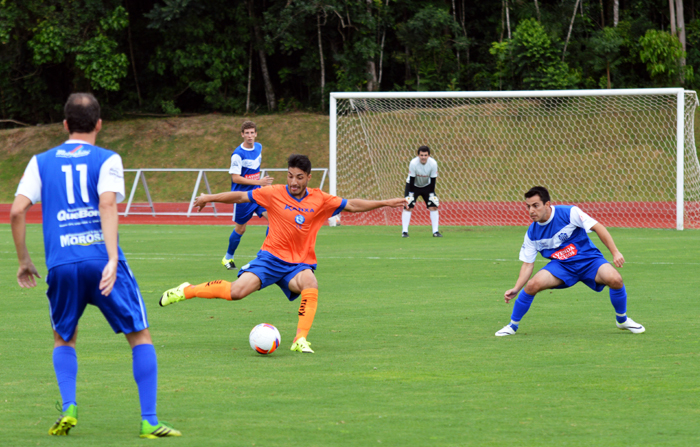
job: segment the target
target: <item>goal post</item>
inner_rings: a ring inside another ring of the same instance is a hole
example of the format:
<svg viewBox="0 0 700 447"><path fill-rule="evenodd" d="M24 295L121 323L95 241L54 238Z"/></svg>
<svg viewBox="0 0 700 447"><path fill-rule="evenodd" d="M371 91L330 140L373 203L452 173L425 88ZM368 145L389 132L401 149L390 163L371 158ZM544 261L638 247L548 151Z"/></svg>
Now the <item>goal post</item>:
<svg viewBox="0 0 700 447"><path fill-rule="evenodd" d="M649 228L700 228L700 170L694 136L694 121L698 100L695 92L677 88L658 89L482 92L412 92L330 93L330 114L329 192L347 198L385 199L402 196L410 162L419 146L428 145L439 167L436 193L440 200L440 225L475 226L526 225L528 219L523 207L523 193L533 186L540 185L549 188L554 204L576 204L606 226ZM401 209L383 209L365 213L343 213L342 224L363 225L400 225ZM418 203L411 224L429 225L429 218L423 203Z"/></svg>

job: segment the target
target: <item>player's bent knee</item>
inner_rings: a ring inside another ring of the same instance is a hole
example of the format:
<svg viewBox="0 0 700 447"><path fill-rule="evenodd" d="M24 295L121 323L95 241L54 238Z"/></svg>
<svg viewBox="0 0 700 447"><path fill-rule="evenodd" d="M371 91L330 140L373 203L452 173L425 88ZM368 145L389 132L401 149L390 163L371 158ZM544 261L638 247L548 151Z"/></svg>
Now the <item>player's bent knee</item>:
<svg viewBox="0 0 700 447"><path fill-rule="evenodd" d="M618 290L625 286L622 278L621 275L617 275L617 277L614 277L608 280L607 286L612 289Z"/></svg>
<svg viewBox="0 0 700 447"><path fill-rule="evenodd" d="M290 290L296 290L300 291L308 289L318 289L318 283L316 278L312 271L313 270L304 270L295 276L289 284Z"/></svg>
<svg viewBox="0 0 700 447"><path fill-rule="evenodd" d="M533 284L529 281L523 289L528 295L533 295L537 294L540 290L537 286L536 284Z"/></svg>
<svg viewBox="0 0 700 447"><path fill-rule="evenodd" d="M318 289L318 283L314 275L313 274L311 275L304 275L299 282L299 289L301 290L312 289Z"/></svg>
<svg viewBox="0 0 700 447"><path fill-rule="evenodd" d="M150 335L150 331L147 328L137 332L133 332L125 335L126 338L132 348L135 346L143 344L152 344L152 340Z"/></svg>
<svg viewBox="0 0 700 447"><path fill-rule="evenodd" d="M231 296L231 300L240 300L248 296L248 294L241 290L234 289L232 288L230 296Z"/></svg>
<svg viewBox="0 0 700 447"><path fill-rule="evenodd" d="M538 279L534 277L528 281L524 288L525 293L533 296L541 291L549 288L550 287Z"/></svg>

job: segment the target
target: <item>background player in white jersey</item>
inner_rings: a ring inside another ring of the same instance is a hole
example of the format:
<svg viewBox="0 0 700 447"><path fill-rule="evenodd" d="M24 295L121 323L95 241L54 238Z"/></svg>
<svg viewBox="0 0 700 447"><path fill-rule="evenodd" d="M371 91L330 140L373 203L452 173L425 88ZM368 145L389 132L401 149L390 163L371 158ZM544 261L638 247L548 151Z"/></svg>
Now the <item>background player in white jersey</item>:
<svg viewBox="0 0 700 447"><path fill-rule="evenodd" d="M643 333L645 328L626 316L627 304L627 294L621 275L603 256L586 234L594 230L612 255L615 266L621 268L625 261L606 228L575 206L551 205L549 193L545 187L537 186L525 193L525 202L529 215L533 222L528 229L519 257L523 264L514 287L504 293L506 304L517 296L511 316L511 322L494 335L505 336L515 334L522 318L529 309L535 295L539 292L547 289L571 287L580 281L596 292L600 292L607 286L609 287L610 299L615 310L617 327L636 333ZM536 257L538 252L551 261L531 278Z"/></svg>
<svg viewBox="0 0 700 447"><path fill-rule="evenodd" d="M405 192L406 203L402 214L402 237L409 237L408 230L411 218L411 212L415 206L416 201L418 197L422 197L429 211L433 235L435 237L443 237L439 230L439 213L438 211L439 201L435 193L435 189L438 172L437 162L430 155L430 148L427 146L420 146L417 151L418 156L413 159L409 165L409 174L406 181Z"/></svg>
<svg viewBox="0 0 700 447"><path fill-rule="evenodd" d="M232 180L231 191L249 191L272 184L273 178L267 176L262 178L260 173L262 153L262 144L255 142L257 135L256 123L246 120L241 127L241 135L244 141L232 153L229 172ZM233 219L235 225L230 237L227 251L221 262L227 269L231 270L235 269L234 256L241 239L246 230L247 222L256 214L267 219L267 213L264 208L252 203L234 204Z"/></svg>
<svg viewBox="0 0 700 447"><path fill-rule="evenodd" d="M19 262L17 278L20 287L35 287L39 274L32 261L26 245L26 212L35 203L41 200L48 289L47 295L54 338L53 363L63 403L61 416L49 430L49 435L66 435L77 423L76 380L78 365L76 351L78 321L89 303L97 306L116 333L123 332L132 349L134 377L138 387L142 417L140 437L151 438L182 435L178 431L159 421L156 415L157 377L157 359L148 328L145 308L138 285L118 244L118 225L117 202L124 199L123 165L119 155L111 151L95 146L96 135L101 129L100 106L91 94L78 93L70 96L66 102L64 127L69 133L69 140L59 146L32 158L20 182L11 211L11 227Z"/></svg>

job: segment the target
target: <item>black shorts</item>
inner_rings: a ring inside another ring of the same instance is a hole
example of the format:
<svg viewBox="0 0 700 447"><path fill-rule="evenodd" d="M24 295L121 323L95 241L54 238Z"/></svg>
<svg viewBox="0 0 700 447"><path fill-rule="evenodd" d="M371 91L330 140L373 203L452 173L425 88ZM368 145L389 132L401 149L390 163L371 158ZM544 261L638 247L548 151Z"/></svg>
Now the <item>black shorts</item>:
<svg viewBox="0 0 700 447"><path fill-rule="evenodd" d="M424 187L422 188L415 188L413 192L415 200L413 204L409 206L409 209L413 209L418 198L422 197L425 203L427 208L432 207L437 207L429 198L430 191L430 187ZM409 185L410 184L406 183L405 192L405 196L409 196Z"/></svg>

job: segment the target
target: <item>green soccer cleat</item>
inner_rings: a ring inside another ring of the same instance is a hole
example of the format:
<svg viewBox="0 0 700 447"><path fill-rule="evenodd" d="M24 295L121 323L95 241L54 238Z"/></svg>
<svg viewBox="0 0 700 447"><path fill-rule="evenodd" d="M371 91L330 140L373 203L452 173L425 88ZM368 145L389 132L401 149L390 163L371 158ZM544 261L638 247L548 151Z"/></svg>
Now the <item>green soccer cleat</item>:
<svg viewBox="0 0 700 447"><path fill-rule="evenodd" d="M226 259L226 257L224 257L221 262L221 264L227 268L227 270L235 270L236 267L233 259Z"/></svg>
<svg viewBox="0 0 700 447"><path fill-rule="evenodd" d="M167 290L164 292L159 302L160 306L163 307L186 299L184 293L184 289L192 284L186 282L179 285L178 287Z"/></svg>
<svg viewBox="0 0 700 447"><path fill-rule="evenodd" d="M61 415L58 419L52 426L49 430L49 435L63 436L67 435L71 428L73 428L77 423L77 405L70 405L67 410L62 412Z"/></svg>
<svg viewBox="0 0 700 447"><path fill-rule="evenodd" d="M300 338L293 342L293 343L290 350L299 352L304 353L314 353L314 352L310 347L310 343L304 338L306 337L300 337Z"/></svg>
<svg viewBox="0 0 700 447"><path fill-rule="evenodd" d="M161 421L155 426L150 425L148 421L142 419L142 422L140 434L140 438L144 438L153 439L164 437L177 437L181 436L181 432L177 430L170 426L167 422Z"/></svg>

